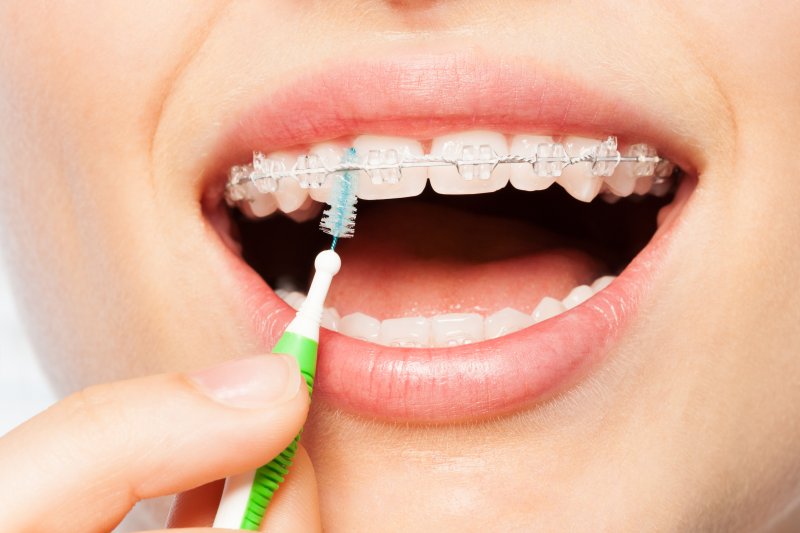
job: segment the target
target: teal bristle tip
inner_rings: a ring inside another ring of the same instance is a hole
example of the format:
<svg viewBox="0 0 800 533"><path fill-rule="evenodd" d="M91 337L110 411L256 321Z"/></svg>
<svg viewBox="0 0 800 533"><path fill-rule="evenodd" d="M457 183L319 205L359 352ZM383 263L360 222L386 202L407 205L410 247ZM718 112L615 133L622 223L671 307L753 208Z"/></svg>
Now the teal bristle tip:
<svg viewBox="0 0 800 533"><path fill-rule="evenodd" d="M330 206L324 211L320 226L321 230L333 237L331 249L335 249L340 238L348 238L353 236L355 227L356 207L357 175L352 172L346 171L328 178L334 179L329 202ZM347 150L342 159L342 163L357 162L356 149L352 147Z"/></svg>

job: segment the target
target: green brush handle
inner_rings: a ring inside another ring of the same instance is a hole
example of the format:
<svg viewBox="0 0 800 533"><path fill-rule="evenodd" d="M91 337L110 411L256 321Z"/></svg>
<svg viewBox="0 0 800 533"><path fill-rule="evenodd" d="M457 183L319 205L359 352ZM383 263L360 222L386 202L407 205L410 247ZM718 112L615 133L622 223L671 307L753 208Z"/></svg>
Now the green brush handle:
<svg viewBox="0 0 800 533"><path fill-rule="evenodd" d="M227 478L213 527L231 529L236 528L251 531L258 530L274 494L287 475L298 445L302 430L286 449L268 464L252 472L238 475ZM315 272L307 297L273 349L273 353L293 356L297 360L299 368L307 384L309 397L312 391L316 367L320 328L325 300L333 278L341 268L341 259L332 249L319 253L315 260Z"/></svg>
<svg viewBox="0 0 800 533"><path fill-rule="evenodd" d="M289 446L269 463L257 469L246 510L240 529L251 531L258 530L275 492L283 482L296 452L302 432L302 429ZM273 353L293 356L297 361L308 388L309 397L312 393L317 359L318 343L313 340L293 332L285 331L273 349Z"/></svg>

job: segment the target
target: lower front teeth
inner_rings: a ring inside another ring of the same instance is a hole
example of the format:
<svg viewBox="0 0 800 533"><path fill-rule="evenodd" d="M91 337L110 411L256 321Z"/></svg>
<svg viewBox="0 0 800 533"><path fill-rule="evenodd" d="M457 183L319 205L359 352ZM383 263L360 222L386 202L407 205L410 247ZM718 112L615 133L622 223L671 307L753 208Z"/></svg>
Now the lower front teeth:
<svg viewBox="0 0 800 533"><path fill-rule="evenodd" d="M381 344L396 347L422 347L429 346L431 337L430 333L431 327L430 320L423 317L411 317L405 318L386 319L382 322L378 341Z"/></svg>
<svg viewBox="0 0 800 533"><path fill-rule="evenodd" d="M381 326L381 321L368 315L361 313L354 313L341 318L340 327L338 331L345 335L369 342L378 343L379 341Z"/></svg>
<svg viewBox="0 0 800 533"><path fill-rule="evenodd" d="M432 344L438 347L455 346L477 342L485 338L484 327L484 317L478 314L453 314L439 315L434 317L430 320L431 324Z"/></svg>
<svg viewBox="0 0 800 533"><path fill-rule="evenodd" d="M363 313L355 313L340 317L335 308L325 308L321 326L361 340L392 347L448 347L474 343L507 335L556 316L579 305L607 287L614 280L615 276L602 276L591 284L577 286L562 300L546 297L541 300L532 313L528 314L511 308L505 308L486 317L475 313L444 314L431 317L412 317L392 318L381 321ZM301 292L276 289L275 293L294 309L299 309L306 297Z"/></svg>

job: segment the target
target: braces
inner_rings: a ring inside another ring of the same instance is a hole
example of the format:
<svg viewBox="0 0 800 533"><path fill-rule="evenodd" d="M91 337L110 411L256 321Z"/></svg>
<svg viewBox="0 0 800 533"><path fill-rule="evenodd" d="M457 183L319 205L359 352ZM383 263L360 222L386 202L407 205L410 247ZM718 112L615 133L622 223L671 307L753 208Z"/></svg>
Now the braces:
<svg viewBox="0 0 800 533"><path fill-rule="evenodd" d="M254 152L252 164L232 166L225 189L225 197L229 204L252 199L246 186L249 182L260 193L276 192L282 179L291 179L299 183L302 189L320 188L330 176L346 172L366 172L374 184L397 184L401 179L404 168L455 166L465 180L488 180L498 164L530 164L538 177L559 177L566 166L590 162L592 176L611 176L620 163L635 164L633 175L637 177L654 177L657 184L666 181L673 173L675 166L668 160L657 155L655 149L646 144L636 144L629 147L628 155L623 156L617 148L617 139L611 136L594 147L582 149L580 155L572 156L566 153L563 143L542 143L536 146L535 153L529 156L515 155L498 155L489 145L463 146L459 157L424 155L416 156L390 149L368 151L365 163L345 161L333 166L328 166L316 155L301 155L290 170L280 161L271 160L259 152Z"/></svg>

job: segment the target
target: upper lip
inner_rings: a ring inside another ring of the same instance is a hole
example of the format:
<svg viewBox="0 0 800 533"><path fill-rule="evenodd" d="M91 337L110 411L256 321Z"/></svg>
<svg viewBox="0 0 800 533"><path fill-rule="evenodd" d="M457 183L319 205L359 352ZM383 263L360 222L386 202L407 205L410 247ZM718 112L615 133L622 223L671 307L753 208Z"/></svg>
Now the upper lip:
<svg viewBox="0 0 800 533"><path fill-rule="evenodd" d="M598 136L615 135L623 142L647 142L685 170L694 169L692 143L670 134L678 117L659 111L659 106L642 106L603 87L592 87L563 72L547 72L524 58L515 59L463 54L433 54L416 56L397 56L375 61L343 64L303 77L273 91L268 98L233 118L234 125L217 141L206 177L206 196L219 200L225 179L224 169L249 158L253 150L267 151L361 133L403 135L424 139L450 131L478 128L512 133L521 132ZM583 305L551 321L494 341L444 350L400 350L370 345L334 334L322 336L317 392L328 400L352 410L373 416L422 421L442 421L495 413L539 399L558 390L592 362L599 361L624 330L660 261L668 231L661 231L641 255L648 256L630 266L613 286ZM270 347L291 317L291 312L241 260L232 262L253 328ZM352 380L369 381L369 386L352 386Z"/></svg>

